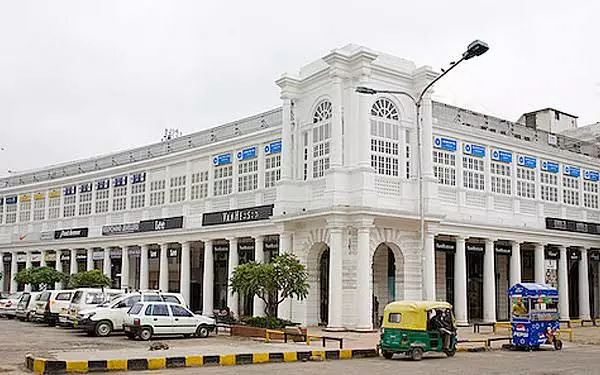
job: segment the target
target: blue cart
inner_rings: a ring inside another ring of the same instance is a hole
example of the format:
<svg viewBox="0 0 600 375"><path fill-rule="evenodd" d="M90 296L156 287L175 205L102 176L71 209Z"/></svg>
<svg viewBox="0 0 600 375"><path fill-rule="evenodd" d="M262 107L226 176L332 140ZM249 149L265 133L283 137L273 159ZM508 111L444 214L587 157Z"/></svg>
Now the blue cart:
<svg viewBox="0 0 600 375"><path fill-rule="evenodd" d="M558 290L545 284L529 283L519 283L509 288L508 292L510 299L511 310L512 344L514 348L521 349L530 350L539 348L543 344L553 345L556 350L562 349L562 342L560 339L560 328L558 304Z"/></svg>

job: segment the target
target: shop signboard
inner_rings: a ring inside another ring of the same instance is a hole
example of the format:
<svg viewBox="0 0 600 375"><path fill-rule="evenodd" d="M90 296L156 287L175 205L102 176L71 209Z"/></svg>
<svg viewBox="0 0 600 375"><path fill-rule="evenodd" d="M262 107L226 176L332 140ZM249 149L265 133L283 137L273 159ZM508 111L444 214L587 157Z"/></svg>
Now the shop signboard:
<svg viewBox="0 0 600 375"><path fill-rule="evenodd" d="M469 143L465 143L463 146L463 153L467 155L471 155L477 157L485 157L486 152L486 148L485 146Z"/></svg>
<svg viewBox="0 0 600 375"><path fill-rule="evenodd" d="M466 251L471 252L479 252L481 253L485 252L485 244L479 243L466 243Z"/></svg>
<svg viewBox="0 0 600 375"><path fill-rule="evenodd" d="M88 235L88 228L76 228L72 229L66 229L56 230L54 233L54 239L65 239L76 238L87 237Z"/></svg>
<svg viewBox="0 0 600 375"><path fill-rule="evenodd" d="M435 136L434 139L433 143L435 148L437 148L449 151L456 151L457 147L457 141L453 139L443 137L439 137Z"/></svg>
<svg viewBox="0 0 600 375"><path fill-rule="evenodd" d="M173 258L174 258L178 256L178 249L174 248L170 248L169 250L168 248L168 257Z"/></svg>
<svg viewBox="0 0 600 375"><path fill-rule="evenodd" d="M179 229L183 227L183 216L176 217L164 218L140 221L139 226L139 232L147 232L167 230L174 229Z"/></svg>
<svg viewBox="0 0 600 375"><path fill-rule="evenodd" d="M584 222L565 219L554 218L550 217L546 217L546 229L564 231L571 232L575 232L589 234L600 235L600 224L596 223Z"/></svg>
<svg viewBox="0 0 600 375"><path fill-rule="evenodd" d="M456 244L454 241L440 240L435 240L434 245L435 243L435 249L436 251L455 252L456 250Z"/></svg>
<svg viewBox="0 0 600 375"><path fill-rule="evenodd" d="M494 148L491 152L491 156L492 160L493 160L505 163L512 163L512 152L503 150L495 149Z"/></svg>
<svg viewBox="0 0 600 375"><path fill-rule="evenodd" d="M224 211L207 213L203 214L203 219L202 224L203 226L227 224L265 220L269 219L273 214L274 205L267 205Z"/></svg>
<svg viewBox="0 0 600 375"><path fill-rule="evenodd" d="M512 253L512 246L508 244L497 243L494 245L495 251L495 253L498 254L511 255Z"/></svg>
<svg viewBox="0 0 600 375"><path fill-rule="evenodd" d="M149 250L149 257L150 259L154 259L159 258L159 250L157 249L153 249Z"/></svg>
<svg viewBox="0 0 600 375"><path fill-rule="evenodd" d="M139 232L139 222L137 223L128 223L122 224L106 225L102 227L102 235L107 236L111 235L128 234Z"/></svg>

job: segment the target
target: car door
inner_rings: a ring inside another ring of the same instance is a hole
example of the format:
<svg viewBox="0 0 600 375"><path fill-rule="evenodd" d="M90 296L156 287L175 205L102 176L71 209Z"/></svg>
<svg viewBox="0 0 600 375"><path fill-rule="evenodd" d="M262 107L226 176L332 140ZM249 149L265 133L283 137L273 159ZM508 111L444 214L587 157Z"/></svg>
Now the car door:
<svg viewBox="0 0 600 375"><path fill-rule="evenodd" d="M134 295L124 299L118 303L114 304L111 309L111 313L110 314L114 329L120 330L127 316L127 313L131 307L141 300L140 295Z"/></svg>
<svg viewBox="0 0 600 375"><path fill-rule="evenodd" d="M146 310L146 316L150 315L148 323L153 327L154 334L163 335L172 333L172 317L169 310L167 305L163 303L157 303L149 305L151 311Z"/></svg>
<svg viewBox="0 0 600 375"><path fill-rule="evenodd" d="M196 321L193 314L190 311L183 307L178 305L169 305L171 310L173 318L173 334L191 334L195 333L196 329Z"/></svg>

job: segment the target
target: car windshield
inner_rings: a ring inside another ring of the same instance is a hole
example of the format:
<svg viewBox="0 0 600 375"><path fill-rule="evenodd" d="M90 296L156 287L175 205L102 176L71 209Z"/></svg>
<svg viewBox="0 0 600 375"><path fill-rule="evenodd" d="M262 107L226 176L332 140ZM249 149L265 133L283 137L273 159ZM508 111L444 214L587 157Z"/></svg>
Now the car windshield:
<svg viewBox="0 0 600 375"><path fill-rule="evenodd" d="M128 312L128 314L132 314L137 315L141 310L144 304L138 303L131 307L131 308Z"/></svg>
<svg viewBox="0 0 600 375"><path fill-rule="evenodd" d="M75 304L79 303L81 300L83 295L83 291L76 291L71 302Z"/></svg>
<svg viewBox="0 0 600 375"><path fill-rule="evenodd" d="M99 304L103 302L104 301L104 297L103 293L99 292L91 292L87 294L85 302L87 304Z"/></svg>
<svg viewBox="0 0 600 375"><path fill-rule="evenodd" d="M50 299L51 293L52 292L42 292L44 293L40 294L39 299L41 301L48 301Z"/></svg>

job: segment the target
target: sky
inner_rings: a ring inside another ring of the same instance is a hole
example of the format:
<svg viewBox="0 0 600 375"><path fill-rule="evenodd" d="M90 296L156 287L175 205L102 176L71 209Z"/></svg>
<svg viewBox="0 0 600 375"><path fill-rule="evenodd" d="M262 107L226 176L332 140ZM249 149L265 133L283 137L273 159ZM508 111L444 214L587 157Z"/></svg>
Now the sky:
<svg viewBox="0 0 600 375"><path fill-rule="evenodd" d="M579 116L579 126L600 121L600 30L597 26L600 1L463 1L336 1L272 1L100 0L96 1L70 0L0 0L0 176L63 162L114 152L160 141L165 128L176 128L187 134L280 106L279 91L274 82L283 72L295 73L303 66L350 42L414 61L418 66L428 65L437 71L458 59L472 39L487 41L491 49L484 55L461 64L436 85L433 99L514 121L524 112L550 107Z"/></svg>

